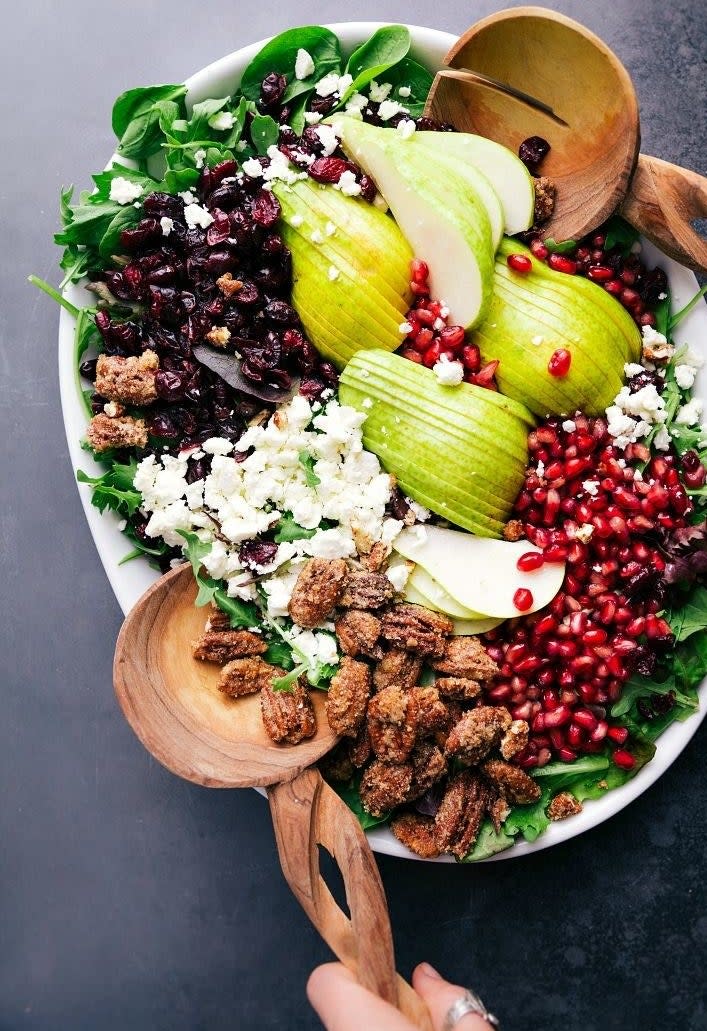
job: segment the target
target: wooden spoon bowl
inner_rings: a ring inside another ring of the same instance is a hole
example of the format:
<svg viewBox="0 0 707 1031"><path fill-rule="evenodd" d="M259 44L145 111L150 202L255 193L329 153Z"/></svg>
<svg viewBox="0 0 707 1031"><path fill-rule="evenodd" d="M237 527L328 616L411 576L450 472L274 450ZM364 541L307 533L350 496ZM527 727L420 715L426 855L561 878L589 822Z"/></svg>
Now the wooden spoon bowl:
<svg viewBox="0 0 707 1031"><path fill-rule="evenodd" d="M519 91L530 93L549 106L566 124L508 94L482 84L446 77L443 70L436 78L425 113L430 117L450 121L462 130L491 138L517 153L522 141L537 134L551 142L551 149L542 166L542 174L552 177L557 187L557 202L547 233L557 239L571 238L580 224L585 233L602 223L623 200L638 156L640 142L638 106L631 79L620 60L598 37L572 19L539 7L520 7L491 15L472 26L451 49L444 60L449 67L480 72Z"/></svg>

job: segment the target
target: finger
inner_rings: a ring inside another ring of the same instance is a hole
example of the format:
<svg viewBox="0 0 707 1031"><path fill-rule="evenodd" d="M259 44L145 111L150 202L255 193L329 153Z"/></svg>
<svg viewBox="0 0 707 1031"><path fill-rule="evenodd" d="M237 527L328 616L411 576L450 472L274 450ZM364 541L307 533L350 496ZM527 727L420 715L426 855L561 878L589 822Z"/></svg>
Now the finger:
<svg viewBox="0 0 707 1031"><path fill-rule="evenodd" d="M378 1031L414 1031L413 1025L396 1009L361 986L350 971L339 963L330 963L317 967L311 974L307 984L307 997L328 1031Z"/></svg>
<svg viewBox="0 0 707 1031"><path fill-rule="evenodd" d="M414 988L426 1003L430 1012L435 1031L442 1031L446 1016L450 1008L464 993L465 989L445 981L428 963L422 963L414 971L412 980ZM454 1031L492 1031L491 1026L478 1014L469 1013L463 1016L454 1026Z"/></svg>

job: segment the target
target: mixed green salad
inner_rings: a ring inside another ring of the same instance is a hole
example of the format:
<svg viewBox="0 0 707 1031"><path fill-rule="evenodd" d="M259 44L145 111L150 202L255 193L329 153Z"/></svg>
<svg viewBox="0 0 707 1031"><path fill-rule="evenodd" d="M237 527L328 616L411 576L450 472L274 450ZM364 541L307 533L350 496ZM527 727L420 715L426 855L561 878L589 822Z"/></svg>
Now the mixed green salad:
<svg viewBox="0 0 707 1031"><path fill-rule="evenodd" d="M73 187L61 194L62 282L58 290L31 278L74 316L76 383L89 420L84 447L105 470L94 476L78 471L98 509L115 513L131 546L123 561L145 556L162 570L188 559L210 618L195 658L221 666L219 689L233 698L260 690L266 731L286 748L315 731L309 688L327 691L326 717L342 739L322 769L366 827L385 823L416 854L474 861L529 839L637 774L667 727L694 714L707 665L707 431L694 387L703 356L673 338L676 328L705 292L673 313L667 275L642 261L641 241L617 216L579 242L543 238L555 197L551 140L527 139L518 153L424 116L431 73L412 57L409 30L388 25L347 55L331 30L310 25L275 36L253 59L230 95L191 103L184 85L143 86L123 93L112 108L117 157L75 201ZM70 283L87 286L96 303L79 309L60 292Z"/></svg>

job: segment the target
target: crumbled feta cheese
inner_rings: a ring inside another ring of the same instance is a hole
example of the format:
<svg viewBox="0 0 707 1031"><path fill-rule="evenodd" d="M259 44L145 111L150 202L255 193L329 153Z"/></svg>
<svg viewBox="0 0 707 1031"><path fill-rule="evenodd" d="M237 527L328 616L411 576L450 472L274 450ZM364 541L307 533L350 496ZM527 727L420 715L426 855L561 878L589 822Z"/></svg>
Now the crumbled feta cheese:
<svg viewBox="0 0 707 1031"><path fill-rule="evenodd" d="M185 221L190 228L200 227L205 229L214 221L213 216L209 213L207 209L197 204L190 204L185 207L184 212Z"/></svg>
<svg viewBox="0 0 707 1031"><path fill-rule="evenodd" d="M411 570L407 563L401 563L390 566L386 572L387 578L393 585L396 592L401 593L404 589L409 578Z"/></svg>
<svg viewBox="0 0 707 1031"><path fill-rule="evenodd" d="M657 332L652 326L646 325L642 327L642 352L644 359L657 362L670 360L674 352L674 346L669 343L664 335Z"/></svg>
<svg viewBox="0 0 707 1031"><path fill-rule="evenodd" d="M295 78L301 81L311 76L315 70L315 63L310 53L303 48L299 48L297 52L295 63Z"/></svg>
<svg viewBox="0 0 707 1031"><path fill-rule="evenodd" d="M399 325L398 329L400 334L404 336L408 335L413 331L413 327L411 323L404 321Z"/></svg>
<svg viewBox="0 0 707 1031"><path fill-rule="evenodd" d="M643 366L637 363L626 363L624 366L624 375L629 379L642 374L646 371Z"/></svg>
<svg viewBox="0 0 707 1031"><path fill-rule="evenodd" d="M464 369L462 363L458 361L451 361L443 354L439 360L433 367L433 372L441 385L456 386L462 382L464 377Z"/></svg>
<svg viewBox="0 0 707 1031"><path fill-rule="evenodd" d="M538 478L542 479L545 475L545 463L541 460L539 460L536 467L536 474Z"/></svg>
<svg viewBox="0 0 707 1031"><path fill-rule="evenodd" d="M290 219L290 224L295 228L299 227L303 224L304 220L303 216L299 214L293 214Z"/></svg>
<svg viewBox="0 0 707 1031"><path fill-rule="evenodd" d="M396 129L399 136L405 140L410 139L416 130L415 122L411 119L402 119L397 125Z"/></svg>
<svg viewBox="0 0 707 1031"><path fill-rule="evenodd" d="M314 244L319 245L323 243L324 239L323 235L319 229L316 229L312 231L310 239Z"/></svg>
<svg viewBox="0 0 707 1031"><path fill-rule="evenodd" d="M562 422L562 429L566 432L574 432L576 429L576 424L573 420L569 419Z"/></svg>
<svg viewBox="0 0 707 1031"><path fill-rule="evenodd" d="M198 148L194 153L194 157L195 167L198 169L202 169L204 166L207 154L206 150L202 148Z"/></svg>
<svg viewBox="0 0 707 1031"><path fill-rule="evenodd" d="M588 523L584 523L575 531L574 535L580 542L587 543L591 537L594 531L594 526Z"/></svg>
<svg viewBox="0 0 707 1031"><path fill-rule="evenodd" d="M333 282L337 280L340 275L340 271L334 265L330 265L328 269L328 279Z"/></svg>
<svg viewBox="0 0 707 1031"><path fill-rule="evenodd" d="M703 367L705 360L703 356L693 351L688 347L681 360L683 364L688 365L697 370Z"/></svg>
<svg viewBox="0 0 707 1031"><path fill-rule="evenodd" d="M315 125L322 121L323 116L320 112L306 111L304 115L305 122L309 125Z"/></svg>
<svg viewBox="0 0 707 1031"><path fill-rule="evenodd" d="M121 176L117 176L111 182L109 197L110 200L121 205L125 205L132 204L143 192L143 187L139 184Z"/></svg>
<svg viewBox="0 0 707 1031"><path fill-rule="evenodd" d="M335 72L331 72L324 76L315 86L315 91L318 96L323 98L331 96L337 92L339 84L339 75Z"/></svg>
<svg viewBox="0 0 707 1031"><path fill-rule="evenodd" d="M202 445L202 449L206 454L226 456L230 454L233 450L234 445L229 441L223 438L213 437L206 440Z"/></svg>
<svg viewBox="0 0 707 1031"><path fill-rule="evenodd" d="M325 235L328 237L335 235L337 230L336 226L332 221L327 221L324 228Z"/></svg>
<svg viewBox="0 0 707 1031"><path fill-rule="evenodd" d="M632 254L640 254L642 250L642 245L640 241L635 241L632 245L630 250Z"/></svg>
<svg viewBox="0 0 707 1031"><path fill-rule="evenodd" d="M671 443L671 437L667 427L663 425L657 431L653 439L653 444L657 450L665 451L669 450Z"/></svg>
<svg viewBox="0 0 707 1031"><path fill-rule="evenodd" d="M258 178L263 176L263 168L259 160L255 158L250 158L243 162L242 169L245 174L252 178Z"/></svg>
<svg viewBox="0 0 707 1031"><path fill-rule="evenodd" d="M598 481L594 480L587 480L582 483L582 487L586 493L593 497L595 497L598 493L599 485Z"/></svg>
<svg viewBox="0 0 707 1031"><path fill-rule="evenodd" d="M160 219L160 224L163 236L168 236L173 229L174 223L172 219L166 216L162 216Z"/></svg>
<svg viewBox="0 0 707 1031"><path fill-rule="evenodd" d="M127 525L127 521L126 519L122 519L118 522L117 527L121 533L122 532L126 529Z"/></svg>
<svg viewBox="0 0 707 1031"><path fill-rule="evenodd" d="M410 498L406 497L405 499L409 507L416 517L419 522L424 522L430 519L431 514L430 510Z"/></svg>
<svg viewBox="0 0 707 1031"><path fill-rule="evenodd" d="M535 346L539 346L543 343L544 337L540 335L536 335L531 338L531 344Z"/></svg>
<svg viewBox="0 0 707 1031"><path fill-rule="evenodd" d="M340 141L339 137L332 127L328 125L323 125L315 127L314 131L318 137L323 148L323 156L327 157L334 153L338 146Z"/></svg>
<svg viewBox="0 0 707 1031"><path fill-rule="evenodd" d="M345 195L350 196L358 196L361 192L361 186L356 181L354 173L350 170L345 170L334 187L339 190Z"/></svg>
<svg viewBox="0 0 707 1031"><path fill-rule="evenodd" d="M657 299L661 301L667 299L667 295L668 296L666 292L660 292Z"/></svg>
<svg viewBox="0 0 707 1031"><path fill-rule="evenodd" d="M679 425L693 426L699 423L703 410L703 402L697 398L693 399L679 408L675 417L675 423Z"/></svg>
<svg viewBox="0 0 707 1031"><path fill-rule="evenodd" d="M391 83L379 83L375 80L371 80L369 87L369 99L375 103L382 103L387 99L393 88Z"/></svg>
<svg viewBox="0 0 707 1031"><path fill-rule="evenodd" d="M697 370L693 366L685 364L679 364L674 369L676 384L682 389L688 390L693 386L695 379Z"/></svg>
<svg viewBox="0 0 707 1031"><path fill-rule="evenodd" d="M412 92L411 87L407 86L400 86L398 90L399 96L406 99L410 97Z"/></svg>
<svg viewBox="0 0 707 1031"><path fill-rule="evenodd" d="M121 409L115 401L110 401L103 405L103 411L109 418L113 418L117 417L121 413Z"/></svg>
<svg viewBox="0 0 707 1031"><path fill-rule="evenodd" d="M232 129L234 122L234 117L232 113L227 111L220 111L212 115L208 120L208 125L213 129L217 131L226 131Z"/></svg>
<svg viewBox="0 0 707 1031"><path fill-rule="evenodd" d="M367 97L360 93L354 93L348 100L345 107L346 112L348 115L361 116L362 112L366 107L369 101Z"/></svg>
<svg viewBox="0 0 707 1031"><path fill-rule="evenodd" d="M396 101L392 100L385 100L379 105L378 115L382 121L387 121L399 113L408 113L404 107Z"/></svg>

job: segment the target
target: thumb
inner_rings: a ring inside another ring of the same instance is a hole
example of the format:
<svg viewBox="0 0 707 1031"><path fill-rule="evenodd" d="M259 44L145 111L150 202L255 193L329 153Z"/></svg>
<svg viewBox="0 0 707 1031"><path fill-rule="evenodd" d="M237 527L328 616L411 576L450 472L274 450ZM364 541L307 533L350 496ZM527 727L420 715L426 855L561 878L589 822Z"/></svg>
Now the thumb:
<svg viewBox="0 0 707 1031"><path fill-rule="evenodd" d="M422 963L414 971L412 980L414 988L426 1003L431 1015L435 1031L443 1031L446 1017L451 1006L463 996L466 989L449 983L442 978L433 967L426 963ZM479 1014L469 1013L459 1019L453 1026L455 1031L492 1031L491 1025Z"/></svg>

